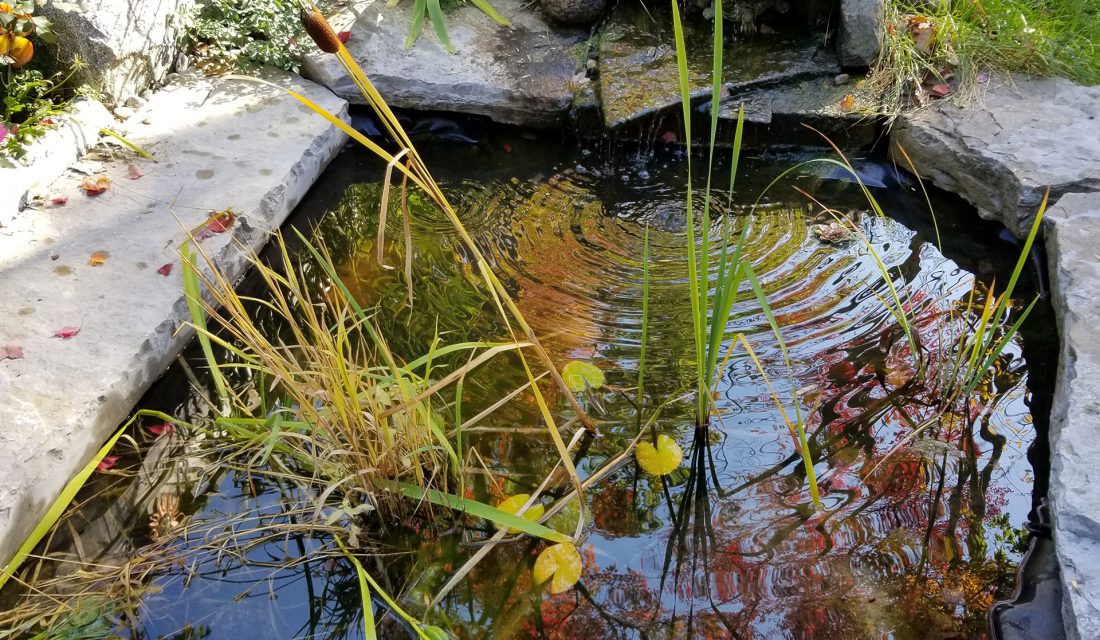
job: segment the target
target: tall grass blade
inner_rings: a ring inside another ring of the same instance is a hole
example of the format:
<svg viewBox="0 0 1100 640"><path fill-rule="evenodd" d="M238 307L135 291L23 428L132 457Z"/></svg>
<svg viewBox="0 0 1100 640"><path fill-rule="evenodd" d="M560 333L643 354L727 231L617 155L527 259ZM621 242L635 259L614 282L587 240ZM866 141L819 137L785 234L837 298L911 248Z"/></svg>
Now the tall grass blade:
<svg viewBox="0 0 1100 640"><path fill-rule="evenodd" d="M51 531L66 509L102 460L111 450L126 430L139 416L135 416L116 431L112 437L100 448L92 458L63 488L43 517L36 525L29 536L19 548L0 574L0 589L8 581L43 538Z"/></svg>
<svg viewBox="0 0 1100 640"><path fill-rule="evenodd" d="M573 542L569 536L478 501L465 498L433 489L427 489L408 483L395 483L394 488L411 500L426 501L490 521L499 527L515 529L534 536L555 542Z"/></svg>

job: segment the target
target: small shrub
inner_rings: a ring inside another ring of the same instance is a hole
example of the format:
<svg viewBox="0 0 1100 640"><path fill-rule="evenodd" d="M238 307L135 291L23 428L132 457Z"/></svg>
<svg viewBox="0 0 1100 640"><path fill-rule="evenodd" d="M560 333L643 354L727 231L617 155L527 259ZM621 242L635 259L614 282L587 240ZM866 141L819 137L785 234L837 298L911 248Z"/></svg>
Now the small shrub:
<svg viewBox="0 0 1100 640"><path fill-rule="evenodd" d="M297 9L278 0L214 0L192 15L186 34L190 48L200 61L230 67L257 65L269 65L287 70L297 71L302 56L307 49L306 40L301 37Z"/></svg>

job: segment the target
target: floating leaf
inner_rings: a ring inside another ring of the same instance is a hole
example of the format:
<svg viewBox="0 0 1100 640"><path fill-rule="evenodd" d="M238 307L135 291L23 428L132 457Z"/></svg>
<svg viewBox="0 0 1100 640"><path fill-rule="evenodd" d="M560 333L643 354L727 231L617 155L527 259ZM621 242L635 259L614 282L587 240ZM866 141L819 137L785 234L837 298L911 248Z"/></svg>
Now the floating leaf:
<svg viewBox="0 0 1100 640"><path fill-rule="evenodd" d="M0 360L11 359L19 359L23 358L23 352L21 347L16 345L0 345Z"/></svg>
<svg viewBox="0 0 1100 640"><path fill-rule="evenodd" d="M53 336L62 339L67 339L71 338L80 332L81 328L78 326L65 326L54 332Z"/></svg>
<svg viewBox="0 0 1100 640"><path fill-rule="evenodd" d="M513 514L518 514L519 509L530 499L530 494L517 494L506 499L496 506L498 509ZM536 522L541 518L546 508L541 504L535 503L524 512L521 517L532 522ZM510 528L508 533L513 534L521 533L518 529Z"/></svg>
<svg viewBox="0 0 1100 640"><path fill-rule="evenodd" d="M168 263L157 269L157 273L161 275L166 277L170 275L173 267L173 263Z"/></svg>
<svg viewBox="0 0 1100 640"><path fill-rule="evenodd" d="M106 261L109 256L109 252L103 251L97 251L92 254L88 262L89 265L93 267L98 267L103 265Z"/></svg>
<svg viewBox="0 0 1100 640"><path fill-rule="evenodd" d="M647 441L640 442L637 447L637 459L642 468L649 473L659 476L667 475L678 468L683 458L683 452L677 443L667 435L658 435L656 447Z"/></svg>
<svg viewBox="0 0 1100 640"><path fill-rule="evenodd" d="M553 594L561 593L572 587L579 579L582 568L581 556L575 546L571 543L559 543L545 549L536 560L533 571L533 578L538 585L552 578L549 591Z"/></svg>
<svg viewBox="0 0 1100 640"><path fill-rule="evenodd" d="M587 388L597 388L603 385L605 381L604 373L597 367L593 364L581 361L571 361L565 365L561 372L564 380L569 389L575 392L579 392L583 391Z"/></svg>
<svg viewBox="0 0 1100 640"><path fill-rule="evenodd" d="M100 194L107 190L111 182L110 178L103 174L95 176L89 176L84 178L80 185L87 195L92 196Z"/></svg>

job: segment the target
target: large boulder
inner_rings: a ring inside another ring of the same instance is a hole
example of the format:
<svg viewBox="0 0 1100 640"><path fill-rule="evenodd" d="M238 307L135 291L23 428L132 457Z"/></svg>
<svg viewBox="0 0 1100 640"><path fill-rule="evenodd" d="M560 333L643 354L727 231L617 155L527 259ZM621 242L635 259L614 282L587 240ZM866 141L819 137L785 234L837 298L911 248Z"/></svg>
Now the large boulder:
<svg viewBox="0 0 1100 640"><path fill-rule="evenodd" d="M1100 191L1100 120L1096 119L1100 96L1100 87L1084 87L1061 78L1033 79L995 79L983 97L984 108L960 107L945 103L899 117L892 130L891 153L900 166L909 167L902 148L914 162L919 173L941 188L957 193L976 206L981 217L1000 221L1020 238L1027 235L1046 188L1050 186L1053 202L1066 193Z"/></svg>
<svg viewBox="0 0 1100 640"><path fill-rule="evenodd" d="M838 47L841 64L847 67L868 67L875 63L881 53L885 24L885 0L840 0L840 25Z"/></svg>
<svg viewBox="0 0 1100 640"><path fill-rule="evenodd" d="M493 5L511 24L510 28L497 23L475 6L466 4L446 15L446 26L457 53L448 53L436 38L429 22L411 48L404 47L411 15L411 4L388 7L380 3L363 11L351 27L347 48L391 107L447 111L486 116L497 122L536 127L552 127L564 124L576 89L585 82L576 75L583 66L587 31L552 27L520 0L494 0ZM351 103L362 104L366 102L335 56L316 52L303 59L302 75L323 85Z"/></svg>
<svg viewBox="0 0 1100 640"><path fill-rule="evenodd" d="M195 0L69 0L45 4L39 11L51 20L58 37L60 50L67 56L78 55L86 62L77 79L98 89L107 100L119 103L153 85L164 81L179 53L183 25L181 13L195 4Z"/></svg>

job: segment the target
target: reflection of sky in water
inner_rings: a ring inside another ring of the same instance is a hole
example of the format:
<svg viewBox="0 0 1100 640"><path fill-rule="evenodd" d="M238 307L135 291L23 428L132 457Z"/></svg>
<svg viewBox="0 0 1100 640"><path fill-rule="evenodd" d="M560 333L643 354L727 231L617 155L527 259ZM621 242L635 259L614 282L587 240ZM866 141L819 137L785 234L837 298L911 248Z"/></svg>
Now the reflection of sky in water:
<svg viewBox="0 0 1100 640"><path fill-rule="evenodd" d="M708 510L691 509L680 546L668 551L689 479L693 430L683 404L666 411L657 428L678 438L686 458L666 489L628 464L591 492L590 559L580 589L550 599L523 586L528 547L503 552L444 601L451 628L468 637L601 637L920 638L929 630L970 634L984 616L989 594L936 573L951 560L974 563L1001 547L993 529L973 530L986 517L1006 512L1017 527L1030 509L1030 471L1024 451L1032 436L1018 345L1010 348L997 383L979 412L989 431L1006 437L1002 450L978 436L975 454L961 444L910 443L866 480L865 476L910 429L899 411L918 422L931 415L932 390L907 383L905 341L889 338L894 323L879 298L891 297L869 251L858 241L830 247L813 238L811 224L831 220L799 200L795 206L768 206L750 215L737 203L727 218L749 235L745 250L771 301L793 359L790 379L766 322L744 284L728 332L745 331L789 412L792 389L802 390L823 409L808 415L824 509L814 514L794 443L752 361L737 347L716 390L721 421L715 421L704 468ZM524 312L559 360L583 357L606 369L611 386L634 386L640 337L642 225L651 225L651 319L646 388L649 407L684 389L693 372L680 191L652 185L663 175L625 185L580 165L540 178L451 187L453 198ZM317 561L307 573L252 566L192 579L185 590L183 573L162 579L163 592L149 597L142 618L146 633L169 633L210 620L213 638L299 637L316 624L322 637L358 637L358 620L324 629L331 616L310 608L310 600L355 609L358 593L348 569ZM913 309L945 309L969 295L973 276L903 225L863 213L857 223L892 272L903 302ZM464 278L456 277L455 240L440 217L418 211L416 272L429 290L418 297L422 312L495 326L463 297ZM527 491L554 458L545 438L508 436L496 431L473 438L492 467L520 472L507 492ZM608 392L599 398L609 420L579 467L588 474L619 452L636 432L629 394ZM373 266L372 228L363 230L343 272L356 275L357 296L395 307L404 294L400 279ZM412 585L418 594L433 593L466 556L421 552ZM497 369L470 382L489 397L516 384L517 377ZM509 406L487 425L538 424L530 406ZM227 496L212 498L204 512L235 513L246 500L225 480ZM300 552L291 543L254 549L250 559L271 562ZM933 349L949 342L930 321L917 330L925 346ZM341 206L367 212L378 205L369 189ZM829 201L843 212L859 210L852 193L838 193ZM400 221L391 220L390 238L400 246ZM1012 569L986 575L973 566L972 575L1003 579ZM723 195L715 204L716 217L727 212ZM918 576L922 558L933 571Z"/></svg>

